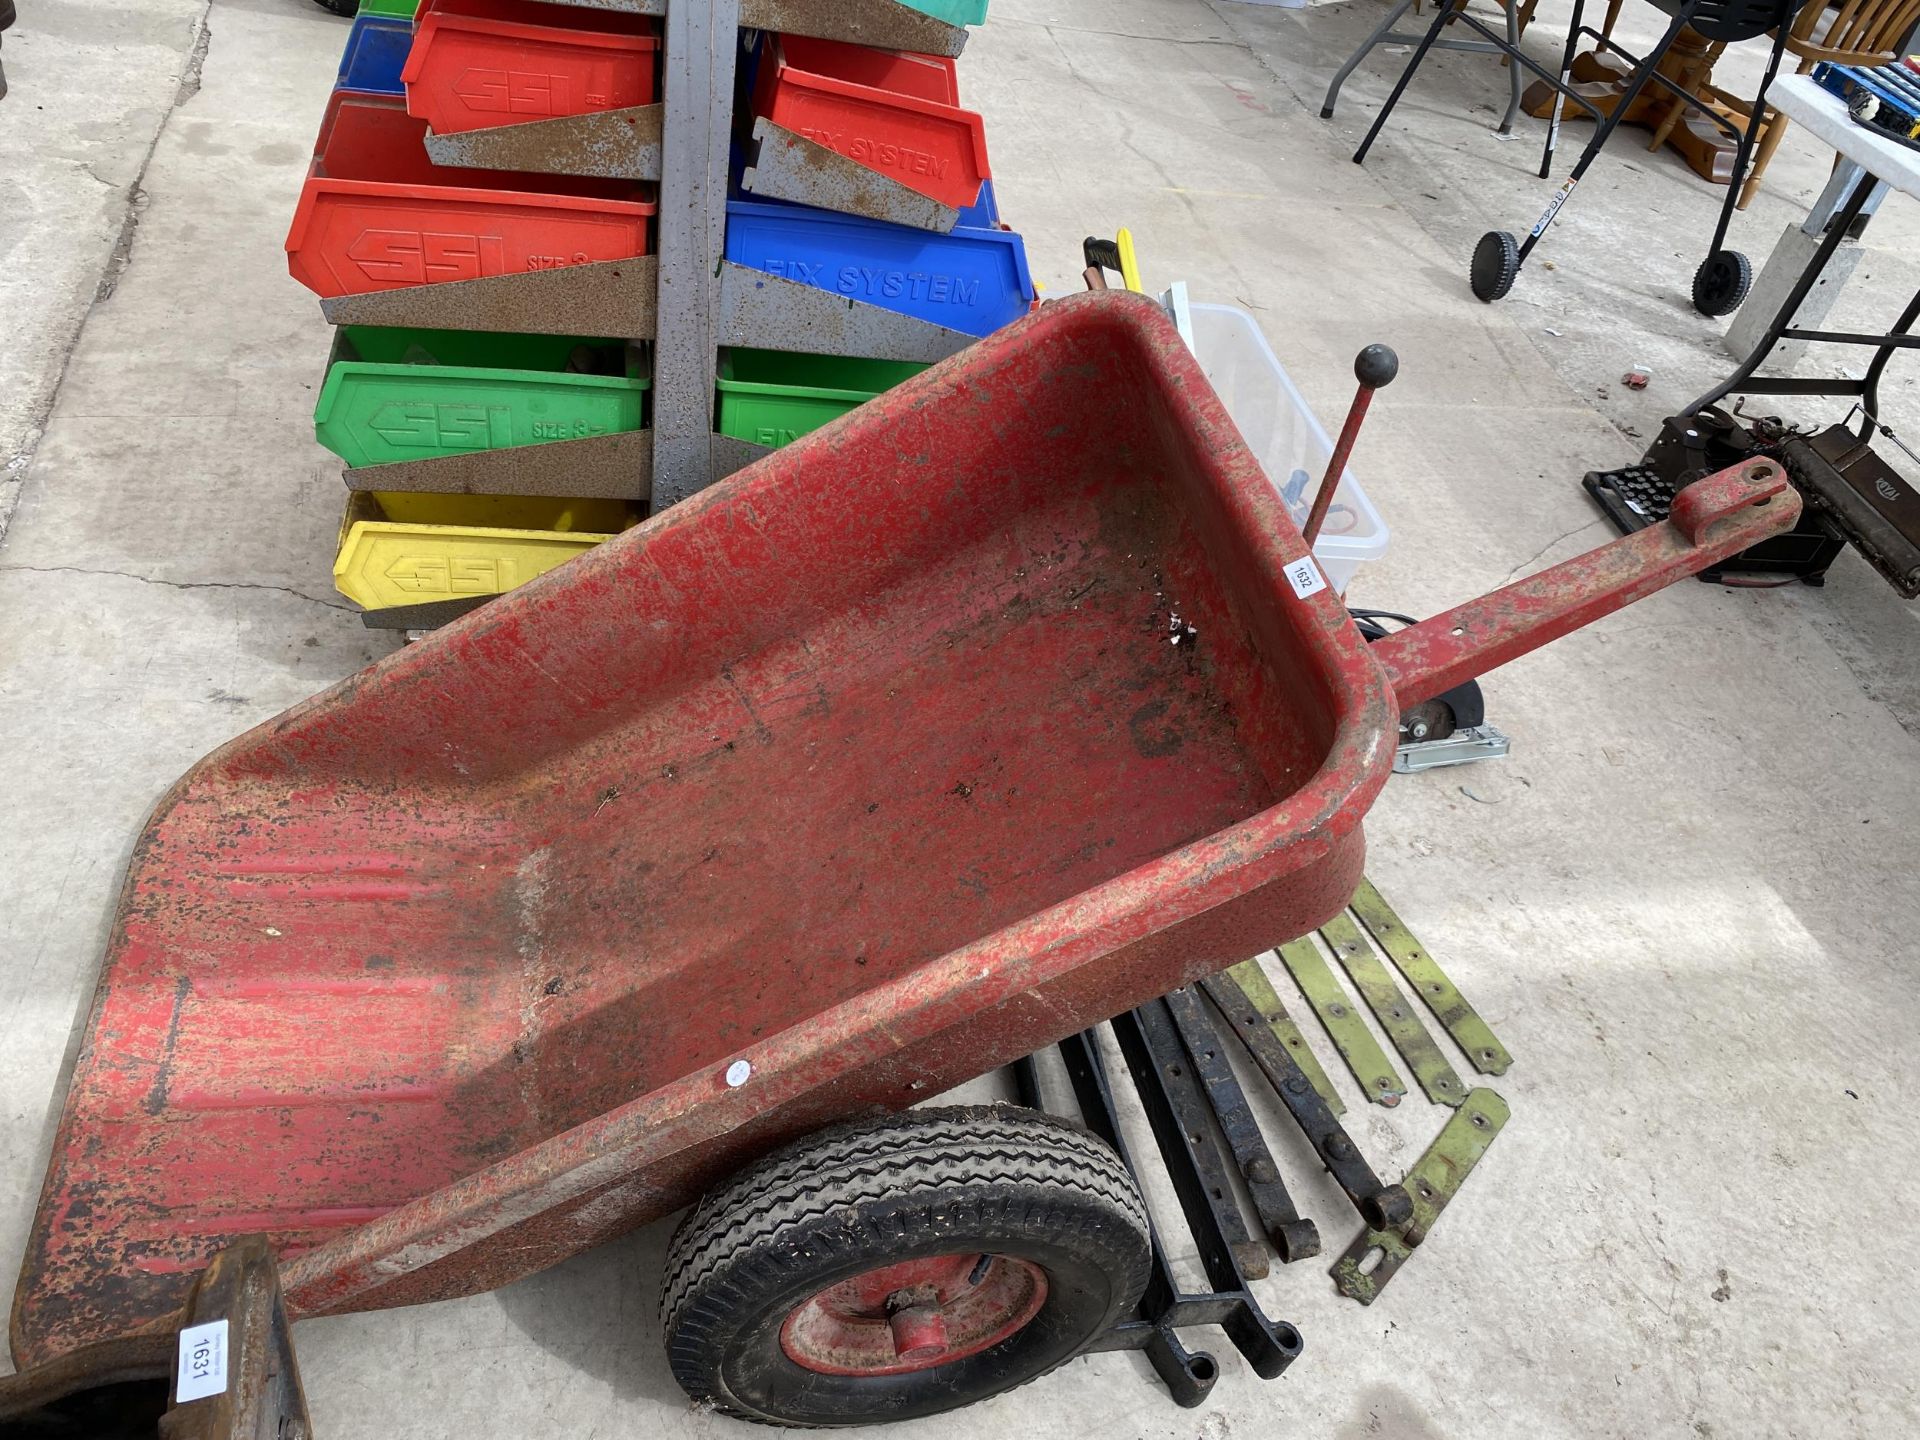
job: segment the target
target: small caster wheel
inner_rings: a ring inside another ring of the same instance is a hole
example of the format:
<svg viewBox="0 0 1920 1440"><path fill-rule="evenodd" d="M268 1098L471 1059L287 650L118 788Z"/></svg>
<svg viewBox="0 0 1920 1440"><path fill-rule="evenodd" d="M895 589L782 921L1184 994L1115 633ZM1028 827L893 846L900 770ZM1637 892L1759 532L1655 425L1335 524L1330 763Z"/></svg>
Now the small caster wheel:
<svg viewBox="0 0 1920 1440"><path fill-rule="evenodd" d="M1692 303L1697 312L1712 318L1729 314L1739 307L1748 294L1752 281L1752 264L1742 252L1724 248L1708 256L1695 271L1692 287Z"/></svg>
<svg viewBox="0 0 1920 1440"><path fill-rule="evenodd" d="M1471 269L1471 286L1473 294L1482 301L1490 303L1507 295L1515 282L1520 268L1519 246L1514 236L1507 232L1494 231L1485 233L1475 247Z"/></svg>

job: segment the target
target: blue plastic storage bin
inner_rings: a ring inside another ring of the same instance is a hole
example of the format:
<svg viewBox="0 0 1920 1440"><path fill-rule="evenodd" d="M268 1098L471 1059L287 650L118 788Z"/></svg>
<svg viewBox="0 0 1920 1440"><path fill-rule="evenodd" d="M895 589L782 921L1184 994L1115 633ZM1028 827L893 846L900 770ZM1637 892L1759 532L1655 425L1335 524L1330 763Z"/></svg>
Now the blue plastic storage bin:
<svg viewBox="0 0 1920 1440"><path fill-rule="evenodd" d="M338 73L336 88L378 94L399 96L404 94L401 73L412 42L411 21L363 12L353 21Z"/></svg>
<svg viewBox="0 0 1920 1440"><path fill-rule="evenodd" d="M977 336L986 335L1028 313L1035 295L1021 236L999 229L959 228L947 235L802 206L735 200L729 202L725 256L729 261Z"/></svg>
<svg viewBox="0 0 1920 1440"><path fill-rule="evenodd" d="M992 179L983 180L978 197L973 205L962 209L958 213L957 227L976 228L987 228L996 226L1001 223Z"/></svg>

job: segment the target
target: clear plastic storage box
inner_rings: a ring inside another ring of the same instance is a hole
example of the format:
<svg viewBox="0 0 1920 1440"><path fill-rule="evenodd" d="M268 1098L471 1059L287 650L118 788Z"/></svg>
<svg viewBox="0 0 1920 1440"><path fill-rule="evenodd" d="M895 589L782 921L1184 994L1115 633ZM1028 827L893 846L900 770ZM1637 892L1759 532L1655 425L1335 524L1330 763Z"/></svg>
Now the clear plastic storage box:
<svg viewBox="0 0 1920 1440"><path fill-rule="evenodd" d="M1332 454L1332 441L1290 380L1253 318L1235 307L1197 303L1189 306L1194 354L1235 423L1297 520L1302 522ZM1390 532L1349 467L1343 475L1314 551L1334 588L1343 594L1361 564L1385 554Z"/></svg>

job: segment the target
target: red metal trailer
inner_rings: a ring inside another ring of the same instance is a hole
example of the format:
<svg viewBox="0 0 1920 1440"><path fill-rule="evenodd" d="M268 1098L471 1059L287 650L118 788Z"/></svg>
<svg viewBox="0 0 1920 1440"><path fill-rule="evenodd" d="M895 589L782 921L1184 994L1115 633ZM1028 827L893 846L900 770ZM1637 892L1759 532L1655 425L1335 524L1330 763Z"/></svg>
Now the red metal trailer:
<svg viewBox="0 0 1920 1440"><path fill-rule="evenodd" d="M776 1148L846 1118L888 1114L1315 927L1340 911L1362 871L1361 818L1387 777L1399 711L1790 525L1799 504L1778 466L1760 463L1702 481L1678 498L1671 520L1367 646L1173 329L1147 300L1115 292L1054 303L851 415L233 741L197 765L161 802L136 846L25 1259L11 1329L20 1365L167 1320L210 1253L253 1231L272 1238L295 1317L422 1302L500 1286L681 1206ZM1079 1330L1126 1303L1133 1194L1073 1132L1009 1131L1006 1114L948 1114L830 1136L838 1162L776 1156L701 1205L671 1254L666 1306L677 1374L741 1414L823 1423L926 1412L928 1372L1036 1373L1087 1343ZM862 1177L836 1215L876 1214L937 1173L971 1197L945 1242L874 1251L870 1237L754 1228L802 1211L833 1174ZM1117 1261L1032 1239L1011 1220L1006 1185L1072 1190ZM966 1188L968 1155L1012 1156L992 1191ZM752 1332L715 1340L719 1312L754 1312ZM854 1399L814 1411L772 1381ZM728 1266L759 1243L779 1282Z"/></svg>

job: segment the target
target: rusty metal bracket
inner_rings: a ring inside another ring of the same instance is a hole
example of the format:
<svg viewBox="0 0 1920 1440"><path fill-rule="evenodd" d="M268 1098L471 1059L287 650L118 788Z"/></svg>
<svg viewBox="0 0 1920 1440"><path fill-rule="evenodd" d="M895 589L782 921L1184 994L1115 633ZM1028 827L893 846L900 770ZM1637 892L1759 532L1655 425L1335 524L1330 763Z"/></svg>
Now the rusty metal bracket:
<svg viewBox="0 0 1920 1440"><path fill-rule="evenodd" d="M654 104L546 118L443 135L428 133L425 146L433 164L529 173L657 181L661 175L662 105Z"/></svg>
<svg viewBox="0 0 1920 1440"><path fill-rule="evenodd" d="M758 197L779 199L944 234L953 231L960 213L893 178L759 116L754 122L741 189Z"/></svg>
<svg viewBox="0 0 1920 1440"><path fill-rule="evenodd" d="M1382 963L1357 928L1344 914L1327 922L1319 932L1417 1080L1428 1100L1457 1108L1465 1098L1466 1088Z"/></svg>
<svg viewBox="0 0 1920 1440"><path fill-rule="evenodd" d="M658 260L650 255L545 270L399 288L321 299L322 318L333 325L364 325L648 339L655 334Z"/></svg>
<svg viewBox="0 0 1920 1440"><path fill-rule="evenodd" d="M218 1254L196 1280L183 1309L161 1324L139 1333L91 1344L18 1374L0 1378L0 1434L45 1440L67 1436L99 1440L294 1440L310 1440L311 1427L274 1260L263 1237L243 1238ZM192 1383L197 1393L180 1396L181 1383Z"/></svg>
<svg viewBox="0 0 1920 1440"><path fill-rule="evenodd" d="M1345 1105L1299 1028L1286 1010L1259 961L1255 959L1238 963L1226 972L1238 986L1256 1015L1288 1050L1333 1114L1339 1116L1345 1114Z"/></svg>
<svg viewBox="0 0 1920 1440"><path fill-rule="evenodd" d="M978 337L727 261L720 274L719 344L815 353L931 363L943 359L973 344Z"/></svg>
<svg viewBox="0 0 1920 1440"><path fill-rule="evenodd" d="M1497 1093L1485 1088L1474 1088L1407 1175L1404 1184L1411 1198L1411 1214L1402 1228L1366 1228L1333 1265L1331 1273L1339 1292L1369 1306L1423 1241L1510 1116L1509 1106Z"/></svg>
<svg viewBox="0 0 1920 1440"><path fill-rule="evenodd" d="M1379 1105L1395 1107L1407 1092L1406 1086L1361 1018L1354 1011L1346 995L1310 938L1301 938L1279 948L1281 959L1368 1098Z"/></svg>
<svg viewBox="0 0 1920 1440"><path fill-rule="evenodd" d="M1223 1049L1220 1037L1199 996L1189 987L1166 995L1164 1002L1239 1170L1263 1228L1284 1264L1320 1254L1323 1242L1313 1221L1301 1217Z"/></svg>
<svg viewBox="0 0 1920 1440"><path fill-rule="evenodd" d="M1363 879L1349 906L1371 936L1481 1074L1504 1075L1513 1059L1488 1025L1408 929L1370 881Z"/></svg>
<svg viewBox="0 0 1920 1440"><path fill-rule="evenodd" d="M1403 1224L1411 1211L1409 1196L1399 1185L1383 1185L1290 1053L1254 1013L1246 997L1228 973L1203 979L1201 986L1266 1077L1330 1173L1370 1226L1386 1230Z"/></svg>
<svg viewBox="0 0 1920 1440"><path fill-rule="evenodd" d="M647 429L517 446L342 470L347 488L357 490L556 497L627 500L645 507L651 495L652 435Z"/></svg>

